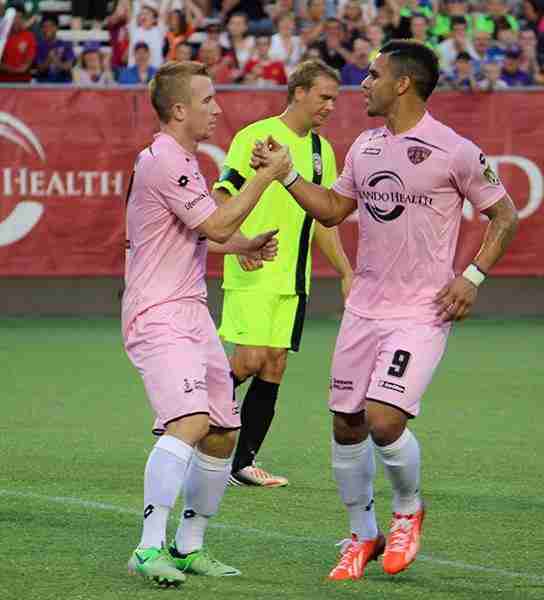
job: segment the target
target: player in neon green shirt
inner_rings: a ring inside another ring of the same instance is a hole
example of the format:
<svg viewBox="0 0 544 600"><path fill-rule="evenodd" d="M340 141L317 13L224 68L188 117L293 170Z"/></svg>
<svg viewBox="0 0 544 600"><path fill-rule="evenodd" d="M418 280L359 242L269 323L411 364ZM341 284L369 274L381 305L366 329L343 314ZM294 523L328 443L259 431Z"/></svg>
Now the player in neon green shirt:
<svg viewBox="0 0 544 600"><path fill-rule="evenodd" d="M342 288L345 296L351 284L352 271L336 229L327 229L313 221L292 199L287 189L280 184L274 183L265 191L258 206L244 222L240 230L246 237L265 228L278 230L279 252L274 262L265 263L244 257L225 257L223 286L225 294L220 335L236 346L230 361L236 385L253 376L243 403L241 415L242 425L233 463L232 484L277 487L288 484L286 477L272 475L254 465L254 460L272 422L279 387L285 370L288 350L298 351L301 337L311 274L311 244L314 233L319 247L342 278ZM253 123L237 133L232 142L221 175L213 187L220 201L228 202L255 173L249 164L254 141L273 135L275 139L289 146L295 168L311 180L328 187L337 179L335 155L328 141L312 131L322 125L332 111L339 89L339 75L319 59L299 64L288 79L288 106L283 114Z"/></svg>

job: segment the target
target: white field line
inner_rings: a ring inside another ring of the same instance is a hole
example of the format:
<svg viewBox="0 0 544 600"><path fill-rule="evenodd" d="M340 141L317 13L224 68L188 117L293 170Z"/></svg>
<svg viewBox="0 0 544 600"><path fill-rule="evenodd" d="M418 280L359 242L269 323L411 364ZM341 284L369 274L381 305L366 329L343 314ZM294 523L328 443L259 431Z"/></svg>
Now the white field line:
<svg viewBox="0 0 544 600"><path fill-rule="evenodd" d="M60 496L49 496L27 491L0 489L0 496L34 500L47 503L55 503L89 509L93 511L105 511L141 517L142 511L84 499ZM457 561L446 560L423 554L418 554L418 560L462 570L491 574L503 577L520 578L537 583L544 583L544 576L483 566ZM296 543L312 543L326 545L332 545L336 542L331 538L295 536L293 535L236 525L212 522L209 527L243 534L281 540L285 542Z"/></svg>

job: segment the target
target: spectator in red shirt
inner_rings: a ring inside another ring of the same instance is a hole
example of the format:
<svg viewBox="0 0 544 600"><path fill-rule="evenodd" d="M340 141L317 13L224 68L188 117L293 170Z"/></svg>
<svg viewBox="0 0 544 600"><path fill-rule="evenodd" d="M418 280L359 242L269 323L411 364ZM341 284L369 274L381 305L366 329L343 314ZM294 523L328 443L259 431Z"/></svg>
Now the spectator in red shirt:
<svg viewBox="0 0 544 600"><path fill-rule="evenodd" d="M35 58L37 50L37 44L36 39L33 33L25 29L25 11L23 3L17 3L12 7L16 9L16 13L4 50L0 64L0 83L11 82L19 83L30 82L31 78L31 68Z"/></svg>
<svg viewBox="0 0 544 600"><path fill-rule="evenodd" d="M111 54L111 68L116 75L128 64L129 42L129 38L128 23L129 15L126 4L118 2L114 11L104 22L105 28L109 30L110 38L110 44L112 49Z"/></svg>
<svg viewBox="0 0 544 600"><path fill-rule="evenodd" d="M198 61L206 65L208 73L215 84L228 84L237 83L240 77L240 71L236 66L233 56L229 54L222 56L221 47L217 41L210 39L204 41L201 45L198 54Z"/></svg>
<svg viewBox="0 0 544 600"><path fill-rule="evenodd" d="M246 63L244 70L244 83L256 85L287 85L287 78L285 68L283 62L270 59L269 54L271 43L270 35L259 35L256 40L256 55Z"/></svg>

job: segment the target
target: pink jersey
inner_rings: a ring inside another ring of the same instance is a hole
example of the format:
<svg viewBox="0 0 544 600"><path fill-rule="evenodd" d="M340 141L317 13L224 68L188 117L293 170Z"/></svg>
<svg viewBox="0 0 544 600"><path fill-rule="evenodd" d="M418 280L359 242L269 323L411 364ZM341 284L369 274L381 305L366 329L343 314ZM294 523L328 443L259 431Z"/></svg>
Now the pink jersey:
<svg viewBox="0 0 544 600"><path fill-rule="evenodd" d="M123 298L122 319L125 339L131 324L137 316L152 306L185 299L195 299L205 302L207 295L205 280L207 241L195 229L218 208L209 193L195 156L189 153L168 134L157 134L152 144L141 152L137 159L128 198L127 213L127 248L125 274L126 287Z"/></svg>
<svg viewBox="0 0 544 600"><path fill-rule="evenodd" d="M357 200L359 219L359 236L355 277L346 307L359 316L370 318L414 318L425 320L434 317L436 309L432 302L436 294L453 276L453 263L462 214L463 199L467 198L480 212L491 206L507 193L478 147L426 113L415 128L395 136L385 127L363 132L352 145L346 158L343 172L332 188L338 193Z"/></svg>

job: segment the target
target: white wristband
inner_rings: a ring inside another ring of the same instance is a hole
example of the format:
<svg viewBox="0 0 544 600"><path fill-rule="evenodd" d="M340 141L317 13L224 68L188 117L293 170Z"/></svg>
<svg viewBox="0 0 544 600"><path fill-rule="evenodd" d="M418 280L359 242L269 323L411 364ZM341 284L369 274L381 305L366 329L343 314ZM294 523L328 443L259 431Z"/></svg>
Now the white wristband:
<svg viewBox="0 0 544 600"><path fill-rule="evenodd" d="M471 263L464 271L461 275L477 287L479 287L486 277L486 274L482 271L474 264Z"/></svg>
<svg viewBox="0 0 544 600"><path fill-rule="evenodd" d="M282 182L283 186L287 188L291 186L296 180L299 176L298 172L297 172L293 167L287 176Z"/></svg>

